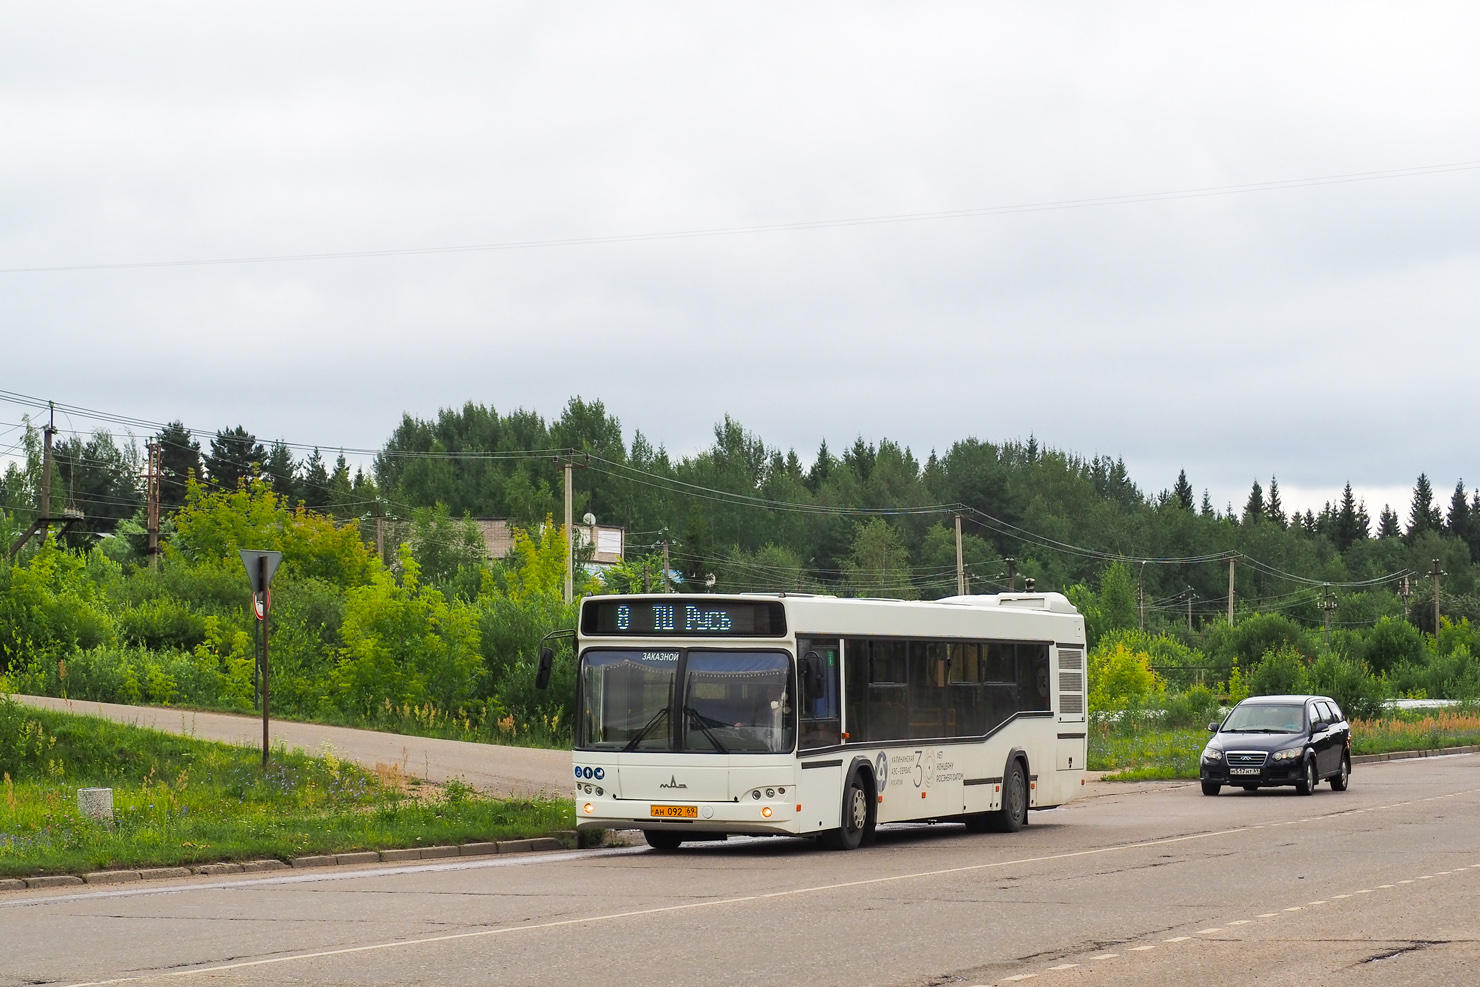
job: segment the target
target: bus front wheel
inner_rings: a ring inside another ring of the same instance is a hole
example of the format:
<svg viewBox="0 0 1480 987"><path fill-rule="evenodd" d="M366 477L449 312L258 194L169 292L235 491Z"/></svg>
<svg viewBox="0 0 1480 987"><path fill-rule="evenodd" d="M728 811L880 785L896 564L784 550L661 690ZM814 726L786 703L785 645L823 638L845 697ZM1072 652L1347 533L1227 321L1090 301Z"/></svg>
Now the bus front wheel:
<svg viewBox="0 0 1480 987"><path fill-rule="evenodd" d="M681 836L673 832L648 830L644 832L644 837L649 846L659 851L673 851L678 849L683 842Z"/></svg>
<svg viewBox="0 0 1480 987"><path fill-rule="evenodd" d="M827 848L837 850L854 850L863 843L869 829L869 816L868 793L861 779L855 774L844 793L840 828L822 834L821 843Z"/></svg>

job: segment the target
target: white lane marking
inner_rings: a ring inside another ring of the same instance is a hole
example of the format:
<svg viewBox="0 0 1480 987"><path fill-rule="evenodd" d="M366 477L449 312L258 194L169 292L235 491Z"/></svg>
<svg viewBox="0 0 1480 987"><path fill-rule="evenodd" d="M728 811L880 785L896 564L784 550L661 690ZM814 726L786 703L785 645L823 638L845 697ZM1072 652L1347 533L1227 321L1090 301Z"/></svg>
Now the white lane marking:
<svg viewBox="0 0 1480 987"><path fill-rule="evenodd" d="M364 879L413 874L557 864L597 857L625 856L648 852L647 847L614 847L570 852L521 854L504 857L484 857L433 864L410 864L402 866L343 871L323 870L272 877L217 881L47 896L40 898L0 901L0 908L26 907L81 900L182 893L203 890L235 889Z"/></svg>
<svg viewBox="0 0 1480 987"><path fill-rule="evenodd" d="M1421 875L1417 880L1427 880L1432 879L1432 875Z"/></svg>
<svg viewBox="0 0 1480 987"><path fill-rule="evenodd" d="M1116 953L1107 953L1091 956L1089 959L1093 961L1100 960L1105 960L1119 957L1120 954Z"/></svg>
<svg viewBox="0 0 1480 987"><path fill-rule="evenodd" d="M1009 982L1020 981L1033 978L1038 974L1028 973L1003 978L1003 982Z"/></svg>
<svg viewBox="0 0 1480 987"><path fill-rule="evenodd" d="M1316 901L1308 902L1308 906L1318 906L1326 904L1328 902L1325 900L1318 900Z"/></svg>
<svg viewBox="0 0 1480 987"><path fill-rule="evenodd" d="M1333 896L1333 900L1342 899L1348 898L1352 896L1351 894L1339 894Z"/></svg>
<svg viewBox="0 0 1480 987"><path fill-rule="evenodd" d="M1065 963L1048 968L1051 971L1060 971L1075 968L1079 966L1079 964L1073 963Z"/></svg>
<svg viewBox="0 0 1480 987"><path fill-rule="evenodd" d="M103 987L169 977L181 977L329 957L503 935L752 902L1021 865L1069 859L1162 846L1248 832L1248 826L1055 854L880 877L765 893L551 921L543 923L487 929L305 952L185 969L70 983L64 987ZM338 876L343 879L425 871L457 870L497 865L499 861L382 869ZM304 875L300 878L278 878L207 885L187 885L143 893L177 892L203 887L239 887L245 885L281 884L323 879L317 876ZM552 855L550 860L569 860L591 855L616 855L644 851L640 847ZM85 897L109 897L138 892L105 892L95 895L73 895L44 898L36 901L0 903L0 907L19 904L39 904ZM1155 949L1156 945L1131 947L1131 952ZM1322 818L1337 818L1351 813L1347 809ZM1479 788L1455 794L1480 792ZM1298 906L1284 911L1300 911ZM1271 917L1277 912L1258 916Z"/></svg>
<svg viewBox="0 0 1480 987"><path fill-rule="evenodd" d="M1256 916L1257 918L1261 918L1274 917L1279 913L1263 913Z"/></svg>
<svg viewBox="0 0 1480 987"><path fill-rule="evenodd" d="M1250 924L1250 920L1234 920L1227 923L1227 925L1232 926L1236 926L1246 924Z"/></svg>
<svg viewBox="0 0 1480 987"><path fill-rule="evenodd" d="M1282 910L1288 912L1296 912L1302 910L1302 906L1291 906L1293 907L1288 907Z"/></svg>
<svg viewBox="0 0 1480 987"><path fill-rule="evenodd" d="M1390 889L1396 886L1392 884L1384 884L1378 886L1378 889ZM1366 892L1358 892L1361 893L1368 893Z"/></svg>
<svg viewBox="0 0 1480 987"><path fill-rule="evenodd" d="M1396 883L1400 885L1405 884L1411 884L1416 882L1410 879L1408 880L1401 880Z"/></svg>
<svg viewBox="0 0 1480 987"><path fill-rule="evenodd" d="M1170 938L1162 940L1165 943L1176 943L1186 941L1191 937L1185 936L1180 936L1176 937Z"/></svg>
<svg viewBox="0 0 1480 987"><path fill-rule="evenodd" d="M1204 935L1224 931L1223 927L1218 927L1200 930L1195 934Z"/></svg>

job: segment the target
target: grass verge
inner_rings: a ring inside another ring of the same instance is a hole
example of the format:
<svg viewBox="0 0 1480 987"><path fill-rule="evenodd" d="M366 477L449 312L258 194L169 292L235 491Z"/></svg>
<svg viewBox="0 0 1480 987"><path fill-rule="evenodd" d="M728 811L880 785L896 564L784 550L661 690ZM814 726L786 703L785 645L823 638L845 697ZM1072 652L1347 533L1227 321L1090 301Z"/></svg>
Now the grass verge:
<svg viewBox="0 0 1480 987"><path fill-rule="evenodd" d="M0 876L72 873L119 867L170 866L270 857L286 860L295 856L541 836L574 826L574 806L567 800L504 801L484 798L456 780L436 789L407 780L397 766L379 766L374 773L338 760L329 749L316 756L277 749L264 773L257 750L173 736L96 718L22 708L4 696L0 699ZM78 812L76 790L82 787L112 787L115 809L111 825L94 821Z"/></svg>

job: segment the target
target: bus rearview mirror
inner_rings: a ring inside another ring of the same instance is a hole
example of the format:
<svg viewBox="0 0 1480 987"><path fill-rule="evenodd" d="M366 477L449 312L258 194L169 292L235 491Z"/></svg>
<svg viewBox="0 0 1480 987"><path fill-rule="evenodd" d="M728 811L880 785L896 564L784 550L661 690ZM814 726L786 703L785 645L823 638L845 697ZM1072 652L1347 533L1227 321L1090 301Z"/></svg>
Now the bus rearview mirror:
<svg viewBox="0 0 1480 987"><path fill-rule="evenodd" d="M825 692L825 676L821 656L814 651L809 651L802 658L799 664L806 696L810 698L816 698L822 696Z"/></svg>
<svg viewBox="0 0 1480 987"><path fill-rule="evenodd" d="M541 648L535 680L535 687L540 690L544 690L548 688L553 666L554 651L549 646Z"/></svg>

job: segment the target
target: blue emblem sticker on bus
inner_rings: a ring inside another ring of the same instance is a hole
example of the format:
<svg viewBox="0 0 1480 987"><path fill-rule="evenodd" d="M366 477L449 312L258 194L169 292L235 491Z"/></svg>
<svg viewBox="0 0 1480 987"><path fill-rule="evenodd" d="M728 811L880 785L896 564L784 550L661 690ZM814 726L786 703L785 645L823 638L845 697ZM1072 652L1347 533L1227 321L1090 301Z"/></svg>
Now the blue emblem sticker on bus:
<svg viewBox="0 0 1480 987"><path fill-rule="evenodd" d="M574 769L575 777L579 780L582 776L582 770L580 766L576 766Z"/></svg>
<svg viewBox="0 0 1480 987"><path fill-rule="evenodd" d="M602 780L604 777L604 769L601 767L596 767L593 772L595 780Z"/></svg>
<svg viewBox="0 0 1480 987"><path fill-rule="evenodd" d="M593 777L593 770L589 767L585 767L583 770L583 774L584 778L589 779Z"/></svg>
<svg viewBox="0 0 1480 987"><path fill-rule="evenodd" d="M881 793L884 791L887 784L888 772L888 762L887 755L881 751L877 757L875 766L876 784L877 790Z"/></svg>

